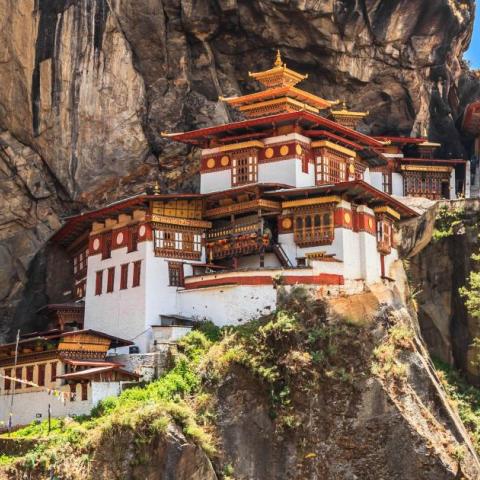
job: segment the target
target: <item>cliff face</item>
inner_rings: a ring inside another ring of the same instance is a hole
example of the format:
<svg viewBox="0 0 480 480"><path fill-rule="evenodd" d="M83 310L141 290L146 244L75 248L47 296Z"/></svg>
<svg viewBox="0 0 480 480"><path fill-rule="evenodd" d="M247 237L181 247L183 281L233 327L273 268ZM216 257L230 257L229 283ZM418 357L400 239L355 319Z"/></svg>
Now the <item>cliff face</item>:
<svg viewBox="0 0 480 480"><path fill-rule="evenodd" d="M51 293L43 280L42 266L51 257L41 250L46 239L59 226L59 217L86 205L91 206L143 188L142 182L159 177L163 188L195 188L196 156L181 146L169 144L160 137L161 130L177 131L205 126L235 118L218 100L219 95L233 95L258 88L248 78L248 71L270 67L275 49L280 48L287 63L310 76L304 87L327 98L347 100L353 107L371 112L362 130L378 134L418 134L429 128L432 138L447 141L446 150L457 156L464 152L455 123L465 104L478 93L478 81L461 70L459 60L471 37L474 0L357 0L279 2L271 0L137 0L0 0L0 257L4 266L0 279L0 306L3 332L9 332L14 315L17 326Z"/></svg>
<svg viewBox="0 0 480 480"><path fill-rule="evenodd" d="M474 360L478 353L478 348L473 346L474 339L480 336L479 322L469 314L465 306L465 300L459 295L459 289L467 284L470 271L478 269L478 264L472 260L472 254L477 254L480 247L478 223L480 218L480 202L472 199L453 202L447 205L452 214L449 223L453 225L449 234L425 244L431 234L440 210L439 206L431 209L417 225L423 232L424 241L418 243L419 248L412 250L409 261L409 270L412 286L415 290L418 307L419 322L423 337L432 355L448 363L465 372L472 383L480 386L480 371Z"/></svg>

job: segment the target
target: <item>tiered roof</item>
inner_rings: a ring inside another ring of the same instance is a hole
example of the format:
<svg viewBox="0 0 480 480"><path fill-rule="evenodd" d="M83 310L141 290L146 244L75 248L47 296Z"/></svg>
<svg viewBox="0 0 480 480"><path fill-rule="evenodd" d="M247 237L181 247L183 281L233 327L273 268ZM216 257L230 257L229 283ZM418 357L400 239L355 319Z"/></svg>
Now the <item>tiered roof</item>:
<svg viewBox="0 0 480 480"><path fill-rule="evenodd" d="M261 83L266 89L257 93L236 97L227 98L221 97L220 99L241 112L248 118L256 118L262 116L274 114L298 111L308 111L316 113L329 108L338 103L326 100L322 98L304 91L294 86L308 77L308 75L303 75L288 68L281 58L280 52L278 50L276 59L272 68L265 71L254 73L249 73L250 77Z"/></svg>

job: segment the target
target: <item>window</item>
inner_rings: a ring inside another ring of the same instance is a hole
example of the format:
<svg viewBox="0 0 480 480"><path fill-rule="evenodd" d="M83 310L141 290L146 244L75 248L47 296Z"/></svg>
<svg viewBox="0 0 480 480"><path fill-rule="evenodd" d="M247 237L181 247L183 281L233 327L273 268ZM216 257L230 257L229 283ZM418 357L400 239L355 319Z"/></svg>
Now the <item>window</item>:
<svg viewBox="0 0 480 480"><path fill-rule="evenodd" d="M133 252L138 250L138 232L137 227L134 227L129 229L128 242L128 253Z"/></svg>
<svg viewBox="0 0 480 480"><path fill-rule="evenodd" d="M379 252L383 254L388 254L391 252L393 235L393 227L391 221L385 218L380 218L377 222L377 247Z"/></svg>
<svg viewBox="0 0 480 480"><path fill-rule="evenodd" d="M122 265L121 266L121 271L120 288L121 290L129 288L128 287L128 268L129 264L124 264Z"/></svg>
<svg viewBox="0 0 480 480"><path fill-rule="evenodd" d="M57 367L57 362L53 362L50 364L51 368L51 381L52 383L56 381Z"/></svg>
<svg viewBox="0 0 480 480"><path fill-rule="evenodd" d="M18 379L22 379L22 375L23 369L22 367L18 367L15 371L15 377ZM17 389L23 388L22 387L23 384L20 382L16 382L15 387Z"/></svg>
<svg viewBox="0 0 480 480"><path fill-rule="evenodd" d="M249 151L237 153L235 157L232 158L232 185L236 186L251 183L255 183L257 180L257 158L256 153Z"/></svg>
<svg viewBox="0 0 480 480"><path fill-rule="evenodd" d="M174 230L163 226L162 230L158 229L154 229L154 245L156 256L195 259L199 259L202 251L202 234L195 230L177 228Z"/></svg>
<svg viewBox="0 0 480 480"><path fill-rule="evenodd" d="M34 367L33 365L31 366L27 366L26 369L26 380L30 382L33 382Z"/></svg>
<svg viewBox="0 0 480 480"><path fill-rule="evenodd" d="M81 386L81 400L84 401L88 400L88 383L82 383Z"/></svg>
<svg viewBox="0 0 480 480"><path fill-rule="evenodd" d="M110 232L103 236L102 247L102 260L106 259L111 258L112 237L112 233Z"/></svg>
<svg viewBox="0 0 480 480"><path fill-rule="evenodd" d="M83 250L75 255L73 258L73 262L74 274L77 278L80 278L86 275L87 266L88 250Z"/></svg>
<svg viewBox="0 0 480 480"><path fill-rule="evenodd" d="M45 386L45 374L46 366L45 364L42 364L38 365L38 385L41 386Z"/></svg>
<svg viewBox="0 0 480 480"><path fill-rule="evenodd" d="M141 261L137 261L133 263L133 278L132 287L137 287L140 285L141 267Z"/></svg>
<svg viewBox="0 0 480 480"><path fill-rule="evenodd" d="M95 295L101 295L102 293L103 274L103 270L96 272L96 280L95 291Z"/></svg>
<svg viewBox="0 0 480 480"><path fill-rule="evenodd" d="M383 172L382 175L382 187L384 192L390 194L392 194L392 173L390 172Z"/></svg>
<svg viewBox="0 0 480 480"><path fill-rule="evenodd" d="M114 289L115 268L116 267L109 267L107 273L107 293L112 293Z"/></svg>
<svg viewBox="0 0 480 480"><path fill-rule="evenodd" d="M346 181L346 159L331 152L316 157L315 167L316 171L316 184L335 183Z"/></svg>
<svg viewBox="0 0 480 480"><path fill-rule="evenodd" d="M183 263L179 262L168 262L169 276L169 286L184 286L184 278Z"/></svg>
<svg viewBox="0 0 480 480"><path fill-rule="evenodd" d="M70 385L69 383L70 391L70 401L72 402L76 400L76 384L72 383Z"/></svg>
<svg viewBox="0 0 480 480"><path fill-rule="evenodd" d="M333 210L299 210L294 216L294 236L296 244L302 246L324 245L333 243L334 235Z"/></svg>
<svg viewBox="0 0 480 480"><path fill-rule="evenodd" d="M6 390L10 390L11 386L11 380L6 378L4 380L4 389ZM5 375L6 376L11 377L12 371L11 369L5 369L4 373Z"/></svg>

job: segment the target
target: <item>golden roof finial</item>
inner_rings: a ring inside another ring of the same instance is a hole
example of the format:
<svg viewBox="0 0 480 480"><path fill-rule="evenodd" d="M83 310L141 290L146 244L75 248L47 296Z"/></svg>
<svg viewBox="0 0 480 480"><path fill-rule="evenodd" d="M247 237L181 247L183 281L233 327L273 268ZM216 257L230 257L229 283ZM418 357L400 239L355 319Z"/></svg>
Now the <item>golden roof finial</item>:
<svg viewBox="0 0 480 480"><path fill-rule="evenodd" d="M280 51L281 50L277 49L276 59L274 65L277 67L282 67L283 65L283 64Z"/></svg>

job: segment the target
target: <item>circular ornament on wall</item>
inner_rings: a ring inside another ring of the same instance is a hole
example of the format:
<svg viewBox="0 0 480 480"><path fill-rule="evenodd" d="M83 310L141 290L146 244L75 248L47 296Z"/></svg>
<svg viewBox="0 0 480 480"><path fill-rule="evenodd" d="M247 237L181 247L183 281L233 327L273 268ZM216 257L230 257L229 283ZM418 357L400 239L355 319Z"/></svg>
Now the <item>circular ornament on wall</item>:
<svg viewBox="0 0 480 480"><path fill-rule="evenodd" d="M289 218L286 218L282 219L281 225L284 230L290 230L292 227L292 220Z"/></svg>
<svg viewBox="0 0 480 480"><path fill-rule="evenodd" d="M302 147L300 146L302 145L297 144L295 148L296 149L296 153L297 155L301 155L303 151Z"/></svg>
<svg viewBox="0 0 480 480"><path fill-rule="evenodd" d="M368 220L368 227L371 229L373 229L373 219L369 217Z"/></svg>
<svg viewBox="0 0 480 480"><path fill-rule="evenodd" d="M215 160L214 158L210 158L209 160L208 158L206 165L208 169L211 169L215 167Z"/></svg>
<svg viewBox="0 0 480 480"><path fill-rule="evenodd" d="M225 167L229 165L230 161L230 160L228 156L223 156L221 159L220 164L221 162L221 166Z"/></svg>
<svg viewBox="0 0 480 480"><path fill-rule="evenodd" d="M95 240L94 238L93 244L93 248L95 251L99 249L100 245L100 241L97 237Z"/></svg>
<svg viewBox="0 0 480 480"><path fill-rule="evenodd" d="M117 245L121 245L124 239L124 236L122 232L118 233L118 234L116 238Z"/></svg>
<svg viewBox="0 0 480 480"><path fill-rule="evenodd" d="M280 149L280 154L283 156L287 155L289 153L289 149L288 145L283 145Z"/></svg>
<svg viewBox="0 0 480 480"><path fill-rule="evenodd" d="M351 222L351 216L349 212L345 212L344 215L344 220L346 224L350 224Z"/></svg>
<svg viewBox="0 0 480 480"><path fill-rule="evenodd" d="M273 148L270 147L265 150L265 157L268 159L272 158L274 154L274 152Z"/></svg>
<svg viewBox="0 0 480 480"><path fill-rule="evenodd" d="M139 229L139 235L140 237L144 237L146 232L146 228L145 225L141 225Z"/></svg>

